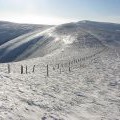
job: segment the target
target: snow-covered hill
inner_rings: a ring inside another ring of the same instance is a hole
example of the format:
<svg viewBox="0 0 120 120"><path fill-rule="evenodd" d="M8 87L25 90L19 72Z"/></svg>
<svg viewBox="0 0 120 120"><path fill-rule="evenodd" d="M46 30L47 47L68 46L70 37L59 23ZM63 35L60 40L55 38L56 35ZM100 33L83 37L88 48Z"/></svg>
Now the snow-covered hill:
<svg viewBox="0 0 120 120"><path fill-rule="evenodd" d="M51 26L41 25L36 25L24 24L20 24L8 22L0 21L0 45L1 45L15 38L20 36L21 35L26 34L30 32L33 32L37 30L41 30L41 31L46 29L50 27Z"/></svg>
<svg viewBox="0 0 120 120"><path fill-rule="evenodd" d="M69 72L68 62L64 61L59 61L60 67L58 70L57 62L54 61L54 59L50 60L49 57L45 59L40 58L22 61L23 62L10 63L11 73L7 75L7 64L1 64L0 67L0 116L1 120L102 120L100 119L107 120L119 120L120 116L119 105L120 107L120 59L115 50L107 49L96 55L91 58L74 63L71 63L71 71ZM24 67L24 74L21 75L20 72L21 68L20 67L22 64ZM49 64L49 77L47 77L47 69L47 64ZM33 65L36 65L34 74L32 71ZM26 75L26 65L28 69L28 73Z"/></svg>
<svg viewBox="0 0 120 120"><path fill-rule="evenodd" d="M0 62L7 62L18 61L30 58L43 57L50 54L55 57L60 56L62 57L59 57L65 59L64 57L68 56L73 58L74 53L79 56L79 51L84 51L80 53L82 53L86 56L92 54L89 52L93 51L92 53L98 52L106 46L108 46L117 47L119 43L120 33L120 24L100 23L88 21L82 21L80 22L74 23L70 23L57 26L52 26L32 25L26 25L3 22L0 23L1 29L0 39L1 44L0 49Z"/></svg>
<svg viewBox="0 0 120 120"><path fill-rule="evenodd" d="M120 118L120 62L119 43L120 29L119 24L102 23L87 21L82 21L75 23L70 23L57 26L50 26L44 29L38 29L19 36L6 42L0 46L0 62L9 62L11 63L1 63L0 66L0 119L3 120L119 120ZM23 66L23 74L21 74L21 66ZM8 68L10 69L9 74L8 73ZM20 62L13 62L18 61Z"/></svg>

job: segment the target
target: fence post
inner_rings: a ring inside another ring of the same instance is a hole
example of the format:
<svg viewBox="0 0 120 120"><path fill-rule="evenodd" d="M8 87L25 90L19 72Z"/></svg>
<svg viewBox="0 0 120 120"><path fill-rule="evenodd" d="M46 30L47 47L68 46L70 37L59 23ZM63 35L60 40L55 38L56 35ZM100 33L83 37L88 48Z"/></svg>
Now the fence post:
<svg viewBox="0 0 120 120"><path fill-rule="evenodd" d="M10 73L10 64L8 64L8 73Z"/></svg>
<svg viewBox="0 0 120 120"><path fill-rule="evenodd" d="M26 65L26 75L28 72L28 70Z"/></svg>
<svg viewBox="0 0 120 120"><path fill-rule="evenodd" d="M69 72L71 72L71 68L70 63L69 61Z"/></svg>
<svg viewBox="0 0 120 120"><path fill-rule="evenodd" d="M21 74L23 74L23 66L21 64Z"/></svg>
<svg viewBox="0 0 120 120"><path fill-rule="evenodd" d="M49 67L48 69L49 66L47 64L47 78L49 75Z"/></svg>
<svg viewBox="0 0 120 120"><path fill-rule="evenodd" d="M55 70L55 67L53 67L53 70Z"/></svg>
<svg viewBox="0 0 120 120"><path fill-rule="evenodd" d="M32 71L34 74L35 70L35 64L33 67L33 71Z"/></svg>
<svg viewBox="0 0 120 120"><path fill-rule="evenodd" d="M60 66L58 63L58 68L59 70Z"/></svg>
<svg viewBox="0 0 120 120"><path fill-rule="evenodd" d="M75 64L75 60L74 58L74 62Z"/></svg>

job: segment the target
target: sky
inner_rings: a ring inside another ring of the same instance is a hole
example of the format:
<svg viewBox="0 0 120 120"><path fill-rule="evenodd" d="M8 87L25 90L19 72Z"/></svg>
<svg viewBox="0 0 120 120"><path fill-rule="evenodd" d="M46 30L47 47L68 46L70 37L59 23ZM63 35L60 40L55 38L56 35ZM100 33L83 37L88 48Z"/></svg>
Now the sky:
<svg viewBox="0 0 120 120"><path fill-rule="evenodd" d="M70 22L74 22L84 20L100 21L105 22L109 22L120 23L120 0L0 0L0 20L15 22L19 23L23 23L42 24L61 24Z"/></svg>

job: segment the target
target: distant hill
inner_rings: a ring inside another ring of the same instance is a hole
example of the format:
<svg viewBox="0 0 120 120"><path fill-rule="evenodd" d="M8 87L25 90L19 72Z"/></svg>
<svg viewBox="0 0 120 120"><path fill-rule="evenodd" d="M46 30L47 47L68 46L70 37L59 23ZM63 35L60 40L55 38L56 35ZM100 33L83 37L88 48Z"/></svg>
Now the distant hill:
<svg viewBox="0 0 120 120"><path fill-rule="evenodd" d="M107 23L88 21L80 21L80 22L64 24L56 26L39 25L21 24L12 23L6 22L0 22L0 62L8 62L17 61L38 57L52 56L56 59L64 59L73 58L76 56L88 56L98 52L102 50L107 47L115 48L119 49L118 48L120 44L120 24Z"/></svg>
<svg viewBox="0 0 120 120"><path fill-rule="evenodd" d="M0 45L4 44L4 43L13 39L21 35L26 34L30 32L32 32L38 30L43 30L47 28L49 28L49 26L45 25L34 25L30 24L32 25L28 24L20 24L8 22L2 21L0 21Z"/></svg>

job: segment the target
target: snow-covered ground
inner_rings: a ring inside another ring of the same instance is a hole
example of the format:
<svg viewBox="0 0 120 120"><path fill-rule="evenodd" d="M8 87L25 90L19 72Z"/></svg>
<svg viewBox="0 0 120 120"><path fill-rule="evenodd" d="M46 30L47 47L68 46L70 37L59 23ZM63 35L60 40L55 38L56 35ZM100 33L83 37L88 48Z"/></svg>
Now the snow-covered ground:
<svg viewBox="0 0 120 120"><path fill-rule="evenodd" d="M53 70L54 65L49 66L49 77L47 77L46 70L46 62L44 62L39 58L21 62L15 63L11 63L11 74L7 74L7 64L1 64L0 71L1 69L0 78L0 116L1 120L119 120L120 118L120 60L115 51L107 49L105 51L87 60L78 62L71 65L71 71L69 72L68 66L60 67L62 69L57 69ZM25 65L28 65L28 74L20 74L20 67L21 63L25 68ZM35 73L33 73L31 68L34 64L37 65L35 69Z"/></svg>
<svg viewBox="0 0 120 120"><path fill-rule="evenodd" d="M120 56L118 46L112 44L108 44L101 36L101 34L97 34L96 31L92 31L83 29L78 32L79 27L71 36L71 28L73 31L73 23L70 23L70 25L63 25L53 28L40 32L38 36L42 34L47 38L52 36L53 40L50 37L50 42L44 46L44 48L40 48L46 53L43 57L34 58L18 62L4 63L0 63L0 120L120 120ZM25 73L21 74L21 64L24 68L24 72ZM8 74L8 63L10 66L10 74ZM36 66L33 73L33 68L34 64ZM47 76L47 64L48 66L48 76ZM52 51L45 51L46 47L47 49ZM36 37L36 33L32 36ZM57 44L57 48L53 46ZM27 75L26 72L26 65L27 67ZM66 27L68 30L67 32Z"/></svg>

